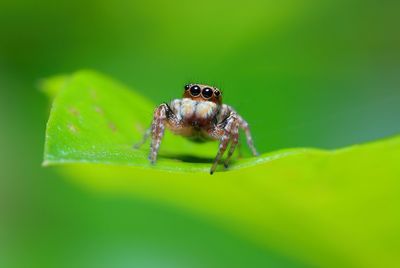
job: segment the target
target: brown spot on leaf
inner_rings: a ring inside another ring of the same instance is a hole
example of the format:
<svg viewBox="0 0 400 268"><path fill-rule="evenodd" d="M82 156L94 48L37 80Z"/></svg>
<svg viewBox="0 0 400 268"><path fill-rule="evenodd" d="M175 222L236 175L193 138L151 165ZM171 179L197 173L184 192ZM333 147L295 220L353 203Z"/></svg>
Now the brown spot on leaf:
<svg viewBox="0 0 400 268"><path fill-rule="evenodd" d="M98 106L95 106L95 111L99 114L103 116L104 115L104 111Z"/></svg>
<svg viewBox="0 0 400 268"><path fill-rule="evenodd" d="M75 107L70 107L68 110L71 115L75 116L79 116L80 114L79 110Z"/></svg>
<svg viewBox="0 0 400 268"><path fill-rule="evenodd" d="M114 132L118 131L117 130L117 128L115 124L111 122L108 124L108 127Z"/></svg>
<svg viewBox="0 0 400 268"><path fill-rule="evenodd" d="M73 133L77 133L78 130L75 125L71 124L68 124L68 127L69 131Z"/></svg>

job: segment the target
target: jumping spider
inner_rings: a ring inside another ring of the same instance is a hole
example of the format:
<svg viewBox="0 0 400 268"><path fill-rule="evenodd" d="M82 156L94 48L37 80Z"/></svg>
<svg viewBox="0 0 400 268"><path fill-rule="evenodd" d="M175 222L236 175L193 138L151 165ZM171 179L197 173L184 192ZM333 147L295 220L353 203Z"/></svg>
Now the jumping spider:
<svg viewBox="0 0 400 268"><path fill-rule="evenodd" d="M232 107L222 103L222 96L221 91L217 88L202 84L189 84L184 87L183 99L175 99L168 103L163 103L155 109L153 120L151 126L144 136L142 141L134 147L140 147L147 139L151 135L151 142L149 159L151 163L155 163L162 138L166 127L175 134L181 135L196 141L219 140L220 144L219 149L212 166L210 170L211 175L215 171L220 160L228 146L231 143L224 165L227 169L229 161L233 154L238 143L239 135L239 128L243 129L247 138L247 142L254 156L258 155L253 143L248 124Z"/></svg>

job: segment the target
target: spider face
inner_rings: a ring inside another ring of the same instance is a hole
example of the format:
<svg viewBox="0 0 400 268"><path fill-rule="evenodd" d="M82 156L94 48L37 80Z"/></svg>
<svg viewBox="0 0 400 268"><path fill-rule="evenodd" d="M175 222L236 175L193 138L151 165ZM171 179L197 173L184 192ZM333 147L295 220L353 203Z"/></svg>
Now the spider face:
<svg viewBox="0 0 400 268"><path fill-rule="evenodd" d="M196 101L209 101L218 104L222 104L222 96L221 92L218 88L207 85L201 84L187 84L186 86L185 84L183 98L189 98Z"/></svg>

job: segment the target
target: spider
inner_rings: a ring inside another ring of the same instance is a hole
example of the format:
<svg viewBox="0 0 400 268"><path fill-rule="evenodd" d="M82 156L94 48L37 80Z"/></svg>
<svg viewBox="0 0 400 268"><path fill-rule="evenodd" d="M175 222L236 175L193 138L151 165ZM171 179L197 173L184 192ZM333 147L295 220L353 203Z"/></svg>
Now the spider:
<svg viewBox="0 0 400 268"><path fill-rule="evenodd" d="M151 134L151 142L149 159L152 164L156 163L157 156L164 133L166 127L175 134L184 136L192 140L200 142L211 140L220 140L219 148L210 170L210 174L213 174L216 168L228 146L230 144L228 154L224 162L225 169L227 168L229 161L233 154L238 143L239 137L239 129L243 129L246 135L247 143L251 150L254 157L258 155L253 142L248 124L232 107L222 103L222 93L218 88L203 84L189 84L184 87L183 99L173 99L170 103L163 103L156 108L151 126L146 132L141 142L135 145L136 149L143 145Z"/></svg>

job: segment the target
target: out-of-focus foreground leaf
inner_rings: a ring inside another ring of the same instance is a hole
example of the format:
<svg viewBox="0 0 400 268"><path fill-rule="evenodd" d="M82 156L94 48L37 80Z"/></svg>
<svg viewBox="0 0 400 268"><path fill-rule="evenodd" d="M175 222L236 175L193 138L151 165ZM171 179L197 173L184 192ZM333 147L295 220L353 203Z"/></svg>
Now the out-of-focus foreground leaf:
<svg viewBox="0 0 400 268"><path fill-rule="evenodd" d="M232 166L231 170L210 176L207 171L217 148L215 144L201 145L191 143L181 138L168 135L162 145L160 159L155 166L148 165L148 144L141 150L132 149L132 145L137 142L150 122L154 104L110 79L93 72L84 71L65 78L65 82L55 79L54 88L63 85L53 104L47 129L44 164L48 165L57 164L62 166L61 170L73 180L94 190L138 196L170 204L204 216L242 236L290 256L304 260L312 266L329 267L393 267L399 263L400 213L400 137L375 142L332 151L309 149L290 149L262 155L257 158L238 159ZM46 86L52 88L50 79ZM55 93L58 89L46 90Z"/></svg>

